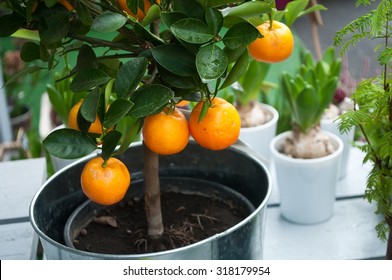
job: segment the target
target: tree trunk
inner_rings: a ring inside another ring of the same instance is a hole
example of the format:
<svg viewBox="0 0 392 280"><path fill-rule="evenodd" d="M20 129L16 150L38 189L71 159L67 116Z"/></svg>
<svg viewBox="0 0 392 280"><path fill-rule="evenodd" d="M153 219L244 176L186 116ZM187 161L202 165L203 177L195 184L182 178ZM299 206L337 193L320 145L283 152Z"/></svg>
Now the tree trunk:
<svg viewBox="0 0 392 280"><path fill-rule="evenodd" d="M149 237L153 239L157 239L161 237L163 233L163 227L161 207L160 191L159 172L159 155L153 152L143 143L144 163L143 173L144 175L144 185L145 189L144 194L145 204L145 208L148 230Z"/></svg>
<svg viewBox="0 0 392 280"><path fill-rule="evenodd" d="M387 219L387 223L389 227L389 232L388 236L387 245L386 259L388 260L392 260L392 217L388 218Z"/></svg>

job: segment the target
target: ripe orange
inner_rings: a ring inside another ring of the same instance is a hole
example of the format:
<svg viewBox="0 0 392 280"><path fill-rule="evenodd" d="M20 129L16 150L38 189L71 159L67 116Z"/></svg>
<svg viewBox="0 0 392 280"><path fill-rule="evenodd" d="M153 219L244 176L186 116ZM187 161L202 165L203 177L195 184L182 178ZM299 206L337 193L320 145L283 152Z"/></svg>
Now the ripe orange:
<svg viewBox="0 0 392 280"><path fill-rule="evenodd" d="M182 100L175 105L178 107L185 107L189 105L190 101L186 100Z"/></svg>
<svg viewBox="0 0 392 280"><path fill-rule="evenodd" d="M183 150L187 146L189 139L189 135L190 135L188 123L183 113L178 109L174 107L173 113L166 109L157 114L153 115L147 116L144 121L142 134L144 142L149 149L154 152L161 155L168 155L177 153Z"/></svg>
<svg viewBox="0 0 392 280"><path fill-rule="evenodd" d="M204 101L200 101L194 108L191 113L189 122L191 135L201 146L213 150L221 150L226 148L235 143L238 139L240 132L241 123L239 114L235 107L232 104L221 98L216 97L211 101L213 105L209 108L205 117L199 122L199 118L203 105Z"/></svg>
<svg viewBox="0 0 392 280"><path fill-rule="evenodd" d="M144 19L145 15L148 11L150 8L151 4L149 0L144 0L144 11L143 11L139 8L138 7L137 16L129 9L126 2L128 0L118 0L118 3L120 7L123 11L125 11L130 15L136 18L140 21ZM160 4L160 0L157 0L156 3Z"/></svg>
<svg viewBox="0 0 392 280"><path fill-rule="evenodd" d="M58 0L59 3L64 6L67 10L71 12L72 11L75 9L72 4L71 4L66 0Z"/></svg>
<svg viewBox="0 0 392 280"><path fill-rule="evenodd" d="M80 100L79 102L74 105L71 109L69 113L68 124L69 127L78 130L80 130L77 122L77 118L79 110L83 102L83 100ZM94 122L91 124L88 131L89 133L102 134L102 132L103 132L101 123L97 115Z"/></svg>
<svg viewBox="0 0 392 280"><path fill-rule="evenodd" d="M294 46L294 39L291 30L285 24L278 21L272 21L272 27L269 21L257 26L260 33L265 37L259 38L252 42L248 47L248 49L251 55L255 60L270 63L274 63L282 61L288 58L291 54L293 50Z"/></svg>
<svg viewBox="0 0 392 280"><path fill-rule="evenodd" d="M109 158L105 165L103 159L100 157L96 157L87 162L81 174L81 184L83 192L88 198L97 203L104 205L111 205L120 201L125 195L130 185L131 179L130 174L125 164L116 158Z"/></svg>

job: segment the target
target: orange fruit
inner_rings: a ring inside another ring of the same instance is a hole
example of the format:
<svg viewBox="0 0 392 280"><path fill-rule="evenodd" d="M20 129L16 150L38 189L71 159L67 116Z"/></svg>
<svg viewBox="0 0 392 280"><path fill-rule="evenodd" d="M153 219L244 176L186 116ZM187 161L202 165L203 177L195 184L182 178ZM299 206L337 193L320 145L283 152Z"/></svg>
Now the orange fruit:
<svg viewBox="0 0 392 280"><path fill-rule="evenodd" d="M190 133L188 123L183 113L179 109L175 108L172 112L170 110L166 109L157 114L148 116L145 118L142 131L144 144L152 151L161 155L166 155L175 154L183 150L188 144Z"/></svg>
<svg viewBox="0 0 392 280"><path fill-rule="evenodd" d="M79 102L74 105L71 109L69 113L68 124L69 128L80 130L80 129L77 122L77 118L79 110L84 100L80 100ZM94 122L92 123L91 124L88 130L89 133L102 134L102 132L103 132L101 123L97 115Z"/></svg>
<svg viewBox="0 0 392 280"><path fill-rule="evenodd" d="M81 182L82 190L88 198L97 203L104 205L111 205L120 201L125 195L130 185L131 179L130 174L125 164L116 158L110 157L105 164L103 159L99 156L88 161L83 170L81 176Z"/></svg>
<svg viewBox="0 0 392 280"><path fill-rule="evenodd" d="M294 46L294 38L291 31L289 27L282 23L278 21L272 21L272 27L269 21L257 26L257 28L264 37L263 38L259 38L252 42L248 47L250 54L254 59L258 61L270 63L274 63L282 61L288 58L291 54L293 50Z"/></svg>
<svg viewBox="0 0 392 280"><path fill-rule="evenodd" d="M235 143L238 139L240 132L241 123L239 114L235 107L232 104L221 98L216 97L211 101L212 105L208 110L206 115L199 123L199 118L203 105L204 101L200 101L194 108L191 113L189 122L191 135L202 147L213 150L221 150L226 148Z"/></svg>
<svg viewBox="0 0 392 280"><path fill-rule="evenodd" d="M71 4L66 0L58 0L58 2L62 5L69 11L73 11L74 9L73 5Z"/></svg>
<svg viewBox="0 0 392 280"><path fill-rule="evenodd" d="M126 0L118 0L118 3L121 9L130 15L136 18L140 21L144 19L146 13L147 13L151 6L151 4L149 0L144 0L144 11L139 8L138 7L137 14L136 16L128 7L126 2L128 1ZM160 4L160 0L157 0L156 3L159 4Z"/></svg>
<svg viewBox="0 0 392 280"><path fill-rule="evenodd" d="M189 105L190 101L186 100L182 100L175 105L178 107L185 107Z"/></svg>

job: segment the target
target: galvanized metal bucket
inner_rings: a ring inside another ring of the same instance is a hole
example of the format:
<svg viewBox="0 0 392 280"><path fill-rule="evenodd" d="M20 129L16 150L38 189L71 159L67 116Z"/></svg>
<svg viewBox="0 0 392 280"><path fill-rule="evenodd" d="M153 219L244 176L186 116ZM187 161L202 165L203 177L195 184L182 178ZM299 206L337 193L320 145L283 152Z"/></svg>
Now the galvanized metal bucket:
<svg viewBox="0 0 392 280"><path fill-rule="evenodd" d="M87 160L95 155L73 163L55 174L42 186L33 198L30 208L30 219L33 227L40 237L46 259L170 259L263 259L264 238L267 202L271 192L271 181L269 172L265 165L255 152L246 145L240 142L225 150L219 151L213 151L202 148L192 140L185 150L176 155L160 157L160 178L173 177L199 178L223 185L242 195L254 208L253 212L241 222L223 232L191 245L176 249L156 253L125 255L104 254L81 251L66 245L63 233L67 221L74 211L87 200L80 187L80 174ZM131 172L132 181L142 179L143 164L141 143L136 143L131 146L120 158L128 167Z"/></svg>

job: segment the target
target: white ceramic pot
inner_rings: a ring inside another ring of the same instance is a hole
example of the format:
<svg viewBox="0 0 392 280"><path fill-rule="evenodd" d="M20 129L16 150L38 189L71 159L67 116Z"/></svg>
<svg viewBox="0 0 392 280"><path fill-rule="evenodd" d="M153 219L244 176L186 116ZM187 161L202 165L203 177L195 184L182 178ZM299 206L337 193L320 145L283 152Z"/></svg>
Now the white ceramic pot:
<svg viewBox="0 0 392 280"><path fill-rule="evenodd" d="M333 206L335 201L336 187L341 156L343 149L343 144L339 137L331 133L325 132L331 139L335 152L327 156L314 159L301 159L293 158L279 152L285 139L292 131L279 134L272 140L270 145L272 161L274 166L280 199L280 206L283 217L292 222L304 224L310 224L323 222L329 219L333 214Z"/></svg>
<svg viewBox="0 0 392 280"><path fill-rule="evenodd" d="M276 134L277 124L279 116L278 111L273 107L269 105L265 104L260 104L262 108L268 111L272 114L272 118L265 124L254 127L245 128L241 128L240 133L239 139L248 144L251 148L268 161L270 160L270 150L269 146L271 141Z"/></svg>
<svg viewBox="0 0 392 280"><path fill-rule="evenodd" d="M351 129L350 131L346 133L342 133L340 132L338 127L339 125L339 121L337 121L330 119L322 119L321 122L321 129L325 131L327 131L336 135L342 140L343 144L343 150L341 160L341 169L340 167L338 178L342 179L346 176L347 172L347 167L350 150L351 145L352 147L352 142L354 141L354 137L355 129Z"/></svg>

